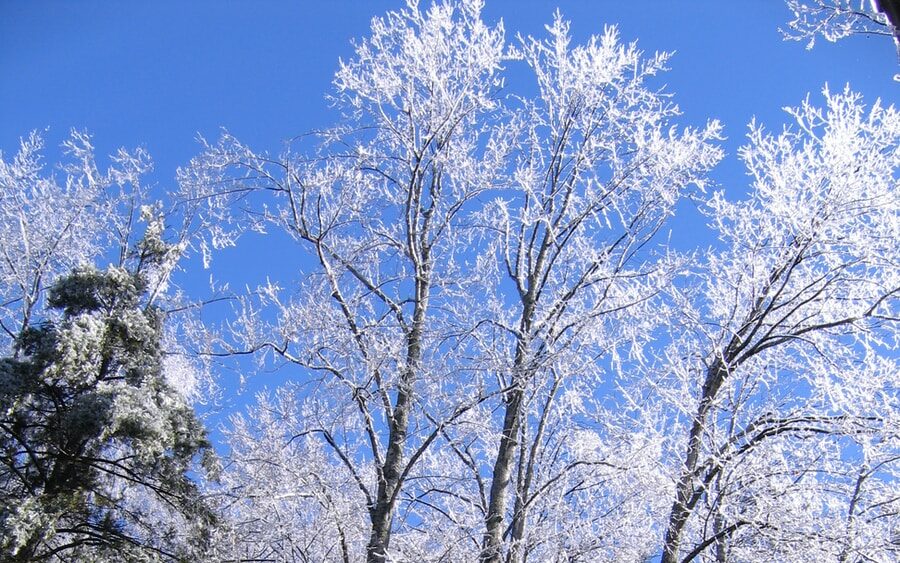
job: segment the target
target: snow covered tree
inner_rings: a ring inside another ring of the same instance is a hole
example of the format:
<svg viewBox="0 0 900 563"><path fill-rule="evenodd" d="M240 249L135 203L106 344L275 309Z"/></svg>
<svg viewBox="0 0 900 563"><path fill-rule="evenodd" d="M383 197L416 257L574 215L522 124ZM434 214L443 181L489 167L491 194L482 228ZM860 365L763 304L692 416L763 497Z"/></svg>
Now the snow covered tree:
<svg viewBox="0 0 900 563"><path fill-rule="evenodd" d="M205 149L180 175L185 201L208 201L208 217L219 225L211 245L231 245L242 229L279 227L310 252L316 265L296 296L286 300L274 284L258 289L262 301L244 307L221 354L267 351L304 369L298 381L315 380L296 401L293 436L319 440L341 480L356 483L357 498L346 502L366 511L371 526L366 555L370 561L483 558L524 557L545 528L531 530L527 516L570 477L600 464L603 453L586 459L564 443L577 431L572 421L589 408L569 399L593 389L603 377L598 360L636 337L638 313L671 273L645 249L687 187L700 184L721 153L709 143L718 136L718 124L680 131L671 128L678 108L646 83L666 66L667 55L644 58L634 45L623 44L613 30L571 49L567 22L557 16L546 39L527 38L507 46L501 26L490 28L480 20L481 1L438 4L423 13L415 2L372 23L372 33L337 73L335 103L345 116L341 125L325 133L311 158L291 148L278 156L258 154L228 135ZM525 66L538 84L537 97L503 94L504 64ZM566 456L544 462L556 447L566 447ZM241 431L236 456L252 443ZM436 534L444 518L452 524L452 532ZM320 528L332 530L337 514L330 514ZM279 320L264 323L266 305ZM334 536L332 554L344 550ZM546 510L540 518L564 517ZM513 536L501 537L511 521Z"/></svg>
<svg viewBox="0 0 900 563"><path fill-rule="evenodd" d="M272 280L241 300L226 330L210 332L216 356L253 354L288 373L293 381L234 419L220 496L229 522L214 541L214 557L342 561L613 561L770 560L887 558L896 551L897 401L897 112L878 104L866 111L857 94L827 94L825 111L806 103L793 111L796 127L774 137L755 125L742 155L755 182L749 201L734 203L715 193L706 208L722 242L701 264L667 249L659 233L685 193L700 186L721 155L716 121L699 128L676 128L678 108L652 83L668 62L665 53L646 57L611 30L576 47L561 16L547 27L547 38L520 37L508 44L502 27L481 22L481 1L463 0L420 10L417 2L377 20L336 75L333 101L342 122L318 135L294 140L278 155L256 152L226 133L180 172L181 197L201 209L211 227L206 253L236 243L244 231L281 232L272 245L292 238L302 279L290 293ZM517 91L505 83L508 76L535 80Z"/></svg>
<svg viewBox="0 0 900 563"><path fill-rule="evenodd" d="M900 59L900 3L896 0L788 0L787 4L794 18L788 23L789 29L783 32L785 38L792 40L807 41L807 48L812 48L817 38L821 36L832 42L857 34L876 35L884 35L892 37L897 49L898 59Z"/></svg>
<svg viewBox="0 0 900 563"><path fill-rule="evenodd" d="M74 130L62 148L69 159L46 175L42 161L43 139L36 131L22 140L19 152L7 161L0 153L0 327L2 331L0 345L7 353L18 334L29 326L45 290L60 276L109 252L115 252L120 262L129 251L133 223L145 198L141 178L152 167L149 157L142 149L130 152L121 149L111 157L112 165L105 172L98 169L90 136Z"/></svg>
<svg viewBox="0 0 900 563"><path fill-rule="evenodd" d="M262 333L244 323L243 351L265 348L323 378L315 394L317 406L297 432L318 437L351 476L369 513L370 535L366 552L370 562L388 558L394 514L403 484L419 457L438 436L437 424L420 415L423 401L437 401L438 394L421 390L445 372L443 343L455 338L454 320L435 316L433 310L452 310L451 302L459 298L461 279L455 259L465 248L460 217L471 202L494 183L492 179L502 170L503 129L492 131L481 126L496 110L503 42L502 28L488 28L479 20L479 2L437 6L422 14L415 5L372 22L372 36L358 45L356 57L342 65L336 76L336 103L346 114L346 123L328 132L320 156L313 160L287 151L279 158L257 155L228 135L197 158L181 177L187 201L208 200L213 219L219 220L212 244L228 244L236 229L273 222L309 251L317 265L299 300L277 305L282 322L272 335ZM453 419L469 408L455 403L433 416ZM252 211L233 223L230 218L236 200ZM258 196L276 196L277 210Z"/></svg>
<svg viewBox="0 0 900 563"><path fill-rule="evenodd" d="M167 277L182 249L162 242L162 220L150 219L145 237L133 248L124 265L101 270L83 265L54 282L45 303L57 312L38 323L31 310L31 324L18 335L11 356L0 359L0 483L0 550L7 561L119 561L194 560L213 519L192 478L201 458L211 461L205 432L187 401L166 379L161 341L165 315L153 302L155 284Z"/></svg>
<svg viewBox="0 0 900 563"><path fill-rule="evenodd" d="M539 96L513 109L513 123L520 126L510 161L510 185L480 213L490 243L480 260L496 268L482 315L491 332L483 337L488 369L495 372L503 398L501 435L487 484L489 494L481 561L521 561L529 550L527 514L566 472L601 463L579 457L564 443L576 440L569 421L585 414L595 390L605 380L601 359L622 344L642 339L642 308L668 279L668 267L645 250L648 243L671 214L684 189L704 183L705 174L718 160L720 152L708 143L719 135L716 122L703 129L677 132L669 121L679 113L676 105L646 85L649 79L663 70L668 55L644 58L634 44L622 44L613 28L582 45L570 48L569 24L557 15L546 40L525 37L515 49L537 78ZM551 463L544 460L545 450L556 447L566 452ZM531 541L548 544L548 536L539 532Z"/></svg>
<svg viewBox="0 0 900 563"><path fill-rule="evenodd" d="M718 193L709 203L709 214L726 248L709 256L702 292L680 304L684 315L673 323L673 338L662 380L657 382L678 409L677 422L686 432L674 445L680 471L666 531L663 561L724 560L887 560L897 557L900 498L895 485L900 462L900 410L897 347L900 336L900 194L896 191L900 161L900 113L879 103L866 110L858 93L825 91L824 110L808 102L789 110L795 126L775 136L754 123L741 154L755 183L749 200L731 203Z"/></svg>

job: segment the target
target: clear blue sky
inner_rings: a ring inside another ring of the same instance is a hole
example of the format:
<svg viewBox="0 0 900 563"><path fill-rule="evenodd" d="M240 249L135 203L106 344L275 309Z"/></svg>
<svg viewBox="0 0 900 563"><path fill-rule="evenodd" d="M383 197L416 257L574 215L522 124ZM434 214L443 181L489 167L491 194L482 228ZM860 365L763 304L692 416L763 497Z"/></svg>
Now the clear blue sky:
<svg viewBox="0 0 900 563"><path fill-rule="evenodd" d="M25 132L50 126L49 144L57 144L72 126L91 130L102 153L119 146L145 145L157 161L156 179L162 187L171 184L176 166L185 162L196 152L195 133L215 137L221 125L252 146L276 148L280 140L333 122L324 99L338 58L351 55L350 39L366 34L370 17L401 5L401 1L328 0L186 1L32 1L0 0L0 147L7 155ZM715 1L711 0L487 0L486 20L504 19L508 30L539 34L557 6L573 23L573 31L579 38L602 31L605 24L618 24L624 39L637 39L644 51L671 50L678 52L665 79L684 111L686 122L699 122L710 116L722 119L732 140L739 141L752 114L769 121L780 120L779 107L797 102L809 91L816 93L826 81L836 88L848 82L868 96L893 101L900 89L890 76L898 69L892 44L884 37L859 37L833 45L823 41L814 51L806 51L801 44L782 42L778 29L789 17L782 0Z"/></svg>
<svg viewBox="0 0 900 563"><path fill-rule="evenodd" d="M277 150L281 140L334 123L325 99L338 58L352 55L351 38L365 36L371 16L402 6L402 0L127 1L0 0L0 149L7 155L15 150L19 137L31 130L48 127L47 144L55 147L72 127L91 131L100 154L108 154L118 147L146 146L157 164L153 180L161 190L173 187L175 170L197 152L196 134L215 139L221 126L255 148ZM645 51L668 50L677 52L662 80L684 111L683 124L699 124L713 116L725 123L729 156L715 175L723 187L738 195L747 187L742 168L733 156L744 135L746 124L754 114L775 129L784 118L781 107L798 103L809 91L816 96L825 82L838 89L848 82L872 100L878 97L893 103L900 88L891 78L898 69L893 44L885 37L856 37L833 45L822 40L812 52L795 42L784 42L778 30L790 17L783 0L488 0L484 15L488 22L503 18L508 33L540 34L557 6L572 22L576 40L601 31L606 24L618 24L624 40L636 40ZM695 232L703 239L696 215L681 213L672 224L677 237L688 244ZM251 256L261 264L269 260L264 251ZM232 269L248 258L240 254L233 256Z"/></svg>
<svg viewBox="0 0 900 563"><path fill-rule="evenodd" d="M401 6L401 1L324 0L190 1L29 1L0 0L0 149L8 156L27 131L49 127L48 145L57 145L72 127L92 131L100 154L108 154L119 146L146 146L157 165L152 179L161 190L173 187L175 170L197 152L196 134L215 139L221 126L257 149L278 150L280 140L334 123L325 99L338 58L352 56L351 38L365 36L371 17ZM796 104L810 91L815 97L826 82L838 89L848 82L871 102L878 96L890 103L896 101L900 86L890 78L898 69L893 45L885 37L856 37L833 45L822 40L813 52L796 42L784 42L778 30L790 17L783 0L557 0L488 0L484 18L490 22L503 17L508 32L540 34L557 6L571 22L577 40L602 31L605 24L618 24L623 38L637 41L645 51L676 50L670 71L662 80L684 111L683 124L700 124L712 116L726 125L728 157L716 174L719 184L738 196L748 184L734 153L754 115L776 129L784 119L781 107ZM247 266L282 263L262 245L254 253L236 252L219 264L235 270L254 270L263 280L267 271ZM683 214L672 223L682 242L709 240L696 215Z"/></svg>

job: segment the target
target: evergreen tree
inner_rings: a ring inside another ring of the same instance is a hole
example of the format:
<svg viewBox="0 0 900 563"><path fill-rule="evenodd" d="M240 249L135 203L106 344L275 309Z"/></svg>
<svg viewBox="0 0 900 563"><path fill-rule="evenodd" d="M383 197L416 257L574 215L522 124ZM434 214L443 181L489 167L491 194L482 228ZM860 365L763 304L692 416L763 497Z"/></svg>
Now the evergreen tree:
<svg viewBox="0 0 900 563"><path fill-rule="evenodd" d="M186 400L165 379L160 341L165 313L152 304L151 288L170 267L178 250L161 242L161 224L152 222L129 267L80 267L56 282L47 295L48 320L23 330L11 355L0 360L0 558L13 561L73 560L84 561L126 561L192 560L214 520L192 477L199 459L209 469L212 456L203 426Z"/></svg>

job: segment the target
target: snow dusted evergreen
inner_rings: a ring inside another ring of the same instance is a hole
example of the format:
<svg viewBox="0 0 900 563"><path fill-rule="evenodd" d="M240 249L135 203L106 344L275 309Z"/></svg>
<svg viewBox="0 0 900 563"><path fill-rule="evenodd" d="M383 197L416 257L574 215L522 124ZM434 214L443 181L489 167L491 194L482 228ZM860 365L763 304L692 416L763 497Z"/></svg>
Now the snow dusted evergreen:
<svg viewBox="0 0 900 563"><path fill-rule="evenodd" d="M167 383L162 370L161 333L164 317L161 311L145 301L147 282L141 270L165 255L161 242L150 239L142 244L142 262L136 271L114 266L104 271L84 266L57 281L50 290L46 305L62 314L25 329L17 339L12 357L0 359L0 424L2 428L2 499L0 545L6 561L60 560L107 561L193 560L192 550L200 545L214 517L205 506L195 482L189 475L198 459L209 453L209 444L191 406Z"/></svg>

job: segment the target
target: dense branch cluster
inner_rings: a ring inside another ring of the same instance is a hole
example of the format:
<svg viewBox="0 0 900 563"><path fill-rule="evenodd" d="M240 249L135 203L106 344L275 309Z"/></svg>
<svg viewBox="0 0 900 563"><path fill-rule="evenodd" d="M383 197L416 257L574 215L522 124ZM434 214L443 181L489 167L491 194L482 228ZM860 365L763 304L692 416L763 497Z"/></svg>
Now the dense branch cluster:
<svg viewBox="0 0 900 563"><path fill-rule="evenodd" d="M896 413L897 204L898 122L894 108L865 108L858 94L826 92L824 110L808 102L791 111L795 128L774 136L755 123L741 154L755 182L748 200L734 203L717 191L704 206L722 241L721 249L692 259L661 247L659 233L685 192L701 199L707 172L720 160L719 124L676 130L677 106L648 83L666 67L666 54L645 57L612 29L576 47L561 16L548 26L546 38L521 37L507 44L502 26L486 27L479 18L480 2L463 2L420 11L416 5L374 21L371 34L336 74L334 101L345 114L341 126L325 132L313 158L291 147L278 156L256 153L227 134L181 171L182 198L207 203L206 215L220 228L210 243L233 243L244 229L279 227L313 258L299 292L286 293L269 286L239 308L238 321L217 337L224 354L266 350L304 374L234 422L231 437L235 464L222 491L235 518L221 545L236 558L397 561L641 560L661 553L664 560L794 558L816 553L833 558L881 557L897 550ZM530 71L537 88L531 96L507 91L505 74Z"/></svg>
<svg viewBox="0 0 900 563"><path fill-rule="evenodd" d="M787 30L783 30L784 37L789 40L806 41L808 50L813 47L817 38L822 37L828 41L833 42L856 35L878 35L892 37L900 62L900 2L896 0L787 0L787 5L794 17L788 24ZM900 74L896 74L893 79L900 80Z"/></svg>

